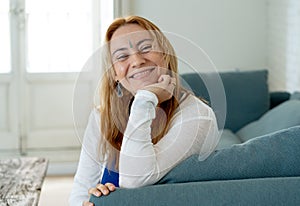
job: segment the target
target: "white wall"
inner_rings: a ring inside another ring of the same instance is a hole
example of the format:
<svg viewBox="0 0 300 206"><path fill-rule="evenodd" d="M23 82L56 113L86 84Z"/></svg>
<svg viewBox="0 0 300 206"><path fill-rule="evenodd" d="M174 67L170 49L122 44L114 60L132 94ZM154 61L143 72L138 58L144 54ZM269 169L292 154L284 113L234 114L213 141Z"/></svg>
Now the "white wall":
<svg viewBox="0 0 300 206"><path fill-rule="evenodd" d="M131 14L138 15L145 17L152 21L164 31L173 32L182 35L190 40L194 42L207 52L215 64L218 70L231 70L236 68L247 69L257 69L266 68L267 64L266 52L267 48L266 41L266 15L267 6L265 0L184 0L126 0L122 2L123 4L123 15L127 15Z"/></svg>

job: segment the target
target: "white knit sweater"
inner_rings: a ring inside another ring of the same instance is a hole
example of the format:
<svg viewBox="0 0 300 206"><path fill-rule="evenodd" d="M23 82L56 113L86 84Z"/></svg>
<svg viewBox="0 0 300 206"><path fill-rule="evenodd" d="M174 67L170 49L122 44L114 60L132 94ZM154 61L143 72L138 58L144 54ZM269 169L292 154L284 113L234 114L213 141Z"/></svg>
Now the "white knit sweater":
<svg viewBox="0 0 300 206"><path fill-rule="evenodd" d="M172 119L169 131L156 145L152 144L151 137L151 124L156 114L155 110L158 102L156 95L146 90L139 90L136 94L132 105L128 123L124 135L120 153L119 166L119 183L120 187L131 188L139 187L153 184L160 179L179 163L188 157L194 154L199 154L199 160L204 160L213 152L218 142L220 137L215 116L211 108L193 95L189 95L181 102ZM70 205L82 205L83 200L88 200L88 189L95 186L101 180L105 166L100 164L97 160L98 153L97 151L98 143L101 137L99 128L100 122L99 111L95 110L91 113L85 133L79 163L69 201Z"/></svg>

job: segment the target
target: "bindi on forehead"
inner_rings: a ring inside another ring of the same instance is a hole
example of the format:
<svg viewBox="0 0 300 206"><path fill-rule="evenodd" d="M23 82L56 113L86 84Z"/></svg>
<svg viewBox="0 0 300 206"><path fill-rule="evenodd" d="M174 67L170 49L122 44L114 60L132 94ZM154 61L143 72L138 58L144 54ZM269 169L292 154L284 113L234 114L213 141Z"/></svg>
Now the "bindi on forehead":
<svg viewBox="0 0 300 206"><path fill-rule="evenodd" d="M133 48L133 44L132 43L129 39L128 41L130 49L131 48Z"/></svg>

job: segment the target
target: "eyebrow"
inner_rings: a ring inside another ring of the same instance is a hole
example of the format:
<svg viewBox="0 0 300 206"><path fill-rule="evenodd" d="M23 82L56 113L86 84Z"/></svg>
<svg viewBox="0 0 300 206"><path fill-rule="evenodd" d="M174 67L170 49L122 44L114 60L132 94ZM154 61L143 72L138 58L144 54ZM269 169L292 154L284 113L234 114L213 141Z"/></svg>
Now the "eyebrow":
<svg viewBox="0 0 300 206"><path fill-rule="evenodd" d="M121 51L128 50L128 48L123 47L125 48L120 48L116 50L112 53L112 56L115 56L113 55L119 51Z"/></svg>
<svg viewBox="0 0 300 206"><path fill-rule="evenodd" d="M153 41L153 39L144 39L140 41L137 43L137 46L141 45L143 42L148 41Z"/></svg>
<svg viewBox="0 0 300 206"><path fill-rule="evenodd" d="M141 40L135 45L139 46L146 41L153 41L153 39L148 38L146 39ZM116 52L121 51L128 50L128 48L127 47L124 47L120 48L116 50L112 53L112 57Z"/></svg>

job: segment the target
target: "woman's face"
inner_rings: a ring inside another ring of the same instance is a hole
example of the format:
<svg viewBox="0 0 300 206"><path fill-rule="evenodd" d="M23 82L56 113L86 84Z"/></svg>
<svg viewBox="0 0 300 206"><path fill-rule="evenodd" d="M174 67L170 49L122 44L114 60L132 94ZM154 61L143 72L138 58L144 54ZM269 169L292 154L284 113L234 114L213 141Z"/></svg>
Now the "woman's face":
<svg viewBox="0 0 300 206"><path fill-rule="evenodd" d="M163 74L167 73L166 63L163 57L163 54L158 47L155 40L150 34L147 30L136 24L128 24L123 26L122 26L115 31L111 39L110 45L110 49L113 65L115 72L115 81L120 81L123 87L124 87L133 94L135 94L137 90L141 89L144 87L158 82L158 78Z"/></svg>

